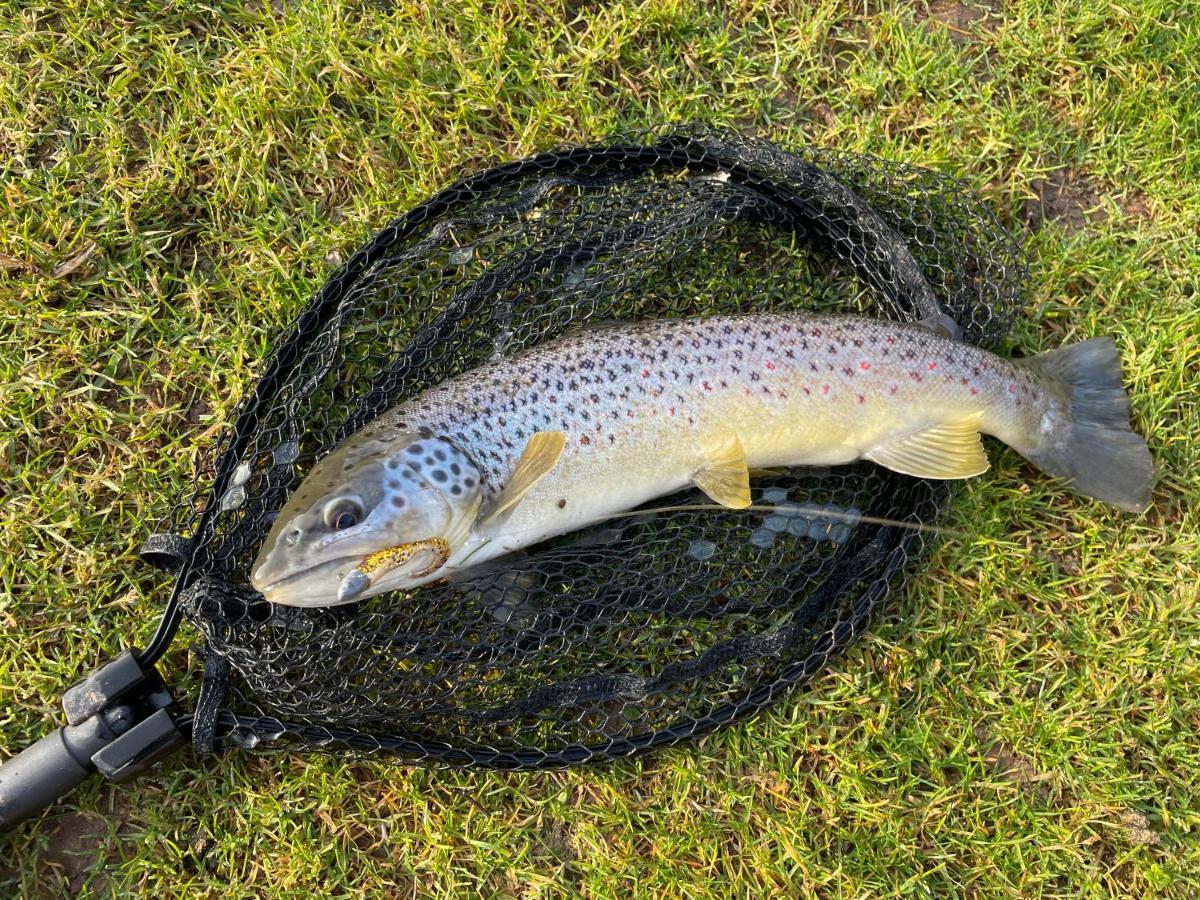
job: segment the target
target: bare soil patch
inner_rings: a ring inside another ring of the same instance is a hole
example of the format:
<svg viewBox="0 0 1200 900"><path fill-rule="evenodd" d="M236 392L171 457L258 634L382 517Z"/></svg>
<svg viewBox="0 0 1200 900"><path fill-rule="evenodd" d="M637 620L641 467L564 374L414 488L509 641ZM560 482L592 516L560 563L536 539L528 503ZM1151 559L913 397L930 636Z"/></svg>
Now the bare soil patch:
<svg viewBox="0 0 1200 900"><path fill-rule="evenodd" d="M1047 222L1054 222L1068 234L1076 233L1092 225L1100 224L1107 220L1108 215L1101 205L1101 198L1086 178L1076 173L1060 170L1032 181L1029 186L1033 196L1026 201L1021 217L1028 230L1036 231Z"/></svg>

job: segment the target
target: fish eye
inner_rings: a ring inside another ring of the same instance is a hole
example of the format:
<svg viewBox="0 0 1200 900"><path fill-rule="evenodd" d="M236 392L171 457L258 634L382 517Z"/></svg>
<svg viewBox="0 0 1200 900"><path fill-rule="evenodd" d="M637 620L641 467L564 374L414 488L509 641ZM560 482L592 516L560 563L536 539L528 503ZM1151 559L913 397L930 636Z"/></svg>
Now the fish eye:
<svg viewBox="0 0 1200 900"><path fill-rule="evenodd" d="M329 502L324 508L323 516L326 526L338 530L342 530L352 527L360 522L363 517L363 507L356 499L342 497Z"/></svg>

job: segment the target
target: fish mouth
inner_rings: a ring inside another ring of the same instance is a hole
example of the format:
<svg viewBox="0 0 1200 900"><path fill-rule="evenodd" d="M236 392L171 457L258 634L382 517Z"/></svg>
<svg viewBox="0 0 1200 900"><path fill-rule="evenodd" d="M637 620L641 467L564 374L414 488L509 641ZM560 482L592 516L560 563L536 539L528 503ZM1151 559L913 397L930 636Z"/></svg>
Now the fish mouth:
<svg viewBox="0 0 1200 900"><path fill-rule="evenodd" d="M279 576L263 582L256 574L251 578L251 585L270 602L292 606L327 606L336 602L338 570L350 571L364 558L364 554L352 554L331 559L300 571ZM304 580L333 578L334 582L332 588L314 586L306 590L302 586Z"/></svg>
<svg viewBox="0 0 1200 900"><path fill-rule="evenodd" d="M268 536L251 568L250 584L271 602L297 606L322 606L336 603L337 582L346 574L382 547L391 546L393 537L381 531L354 529L358 533L342 532L326 537L314 550L315 560L301 568L296 567L296 561L290 547L282 546ZM315 582L308 590L303 592L296 589L298 584L309 579ZM275 599L285 592L295 595L286 599ZM305 599L305 592L319 599ZM325 587L326 581L332 582L332 586Z"/></svg>
<svg viewBox="0 0 1200 900"><path fill-rule="evenodd" d="M349 554L322 562L301 571L286 574L265 582L253 575L250 583L270 602L283 605L311 607L337 605L359 599L382 578L404 571L413 562L425 564L410 576L415 579L424 579L444 567L450 555L450 547L443 538L431 538L396 545L380 551ZM302 582L316 580L320 585L304 590ZM429 554L432 558L422 558L421 553Z"/></svg>

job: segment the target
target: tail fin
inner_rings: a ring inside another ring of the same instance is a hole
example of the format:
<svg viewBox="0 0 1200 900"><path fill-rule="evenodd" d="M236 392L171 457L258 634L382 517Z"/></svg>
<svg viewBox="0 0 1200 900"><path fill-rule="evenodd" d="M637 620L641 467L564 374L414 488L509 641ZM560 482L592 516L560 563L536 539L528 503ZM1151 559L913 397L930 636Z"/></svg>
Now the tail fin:
<svg viewBox="0 0 1200 900"><path fill-rule="evenodd" d="M1103 336L1016 362L1037 374L1044 387L1064 402L1063 417L1035 449L1023 455L1045 472L1071 480L1074 488L1083 494L1131 511L1143 511L1149 504L1154 468L1146 442L1130 429L1128 397L1123 389L1120 363L1114 340Z"/></svg>

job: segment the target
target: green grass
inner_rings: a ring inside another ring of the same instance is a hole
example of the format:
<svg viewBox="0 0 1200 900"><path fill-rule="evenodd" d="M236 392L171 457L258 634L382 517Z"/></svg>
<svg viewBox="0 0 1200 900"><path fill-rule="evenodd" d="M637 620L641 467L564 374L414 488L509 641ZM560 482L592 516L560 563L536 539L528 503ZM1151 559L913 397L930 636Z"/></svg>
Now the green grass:
<svg viewBox="0 0 1200 900"><path fill-rule="evenodd" d="M511 4L489 13L461 3L423 12L414 4L181 4L143 15L131 3L0 3L0 746L11 754L58 722L61 690L104 658L149 637L168 582L135 563L134 552L253 381L269 342L337 263L386 220L463 173L566 140L666 121L696 120L933 166L966 178L1030 245L1029 303L1012 345L1027 353L1100 332L1118 336L1137 416L1162 472L1152 512L1133 518L1066 495L1007 452L961 495L949 524L979 539L946 539L869 636L810 687L749 722L677 750L608 767L538 775L432 771L314 756L177 758L127 789L94 784L0 841L0 892L51 896L75 890L166 895L620 896L1139 895L1195 897L1200 879L1200 450L1200 104L1200 26L1192 3L1032 0L976 11L950 3L814 4ZM1031 197L1048 198L1041 227L1027 228ZM186 684L187 654L181 641L167 667ZM94 243L75 272L53 273Z"/></svg>

